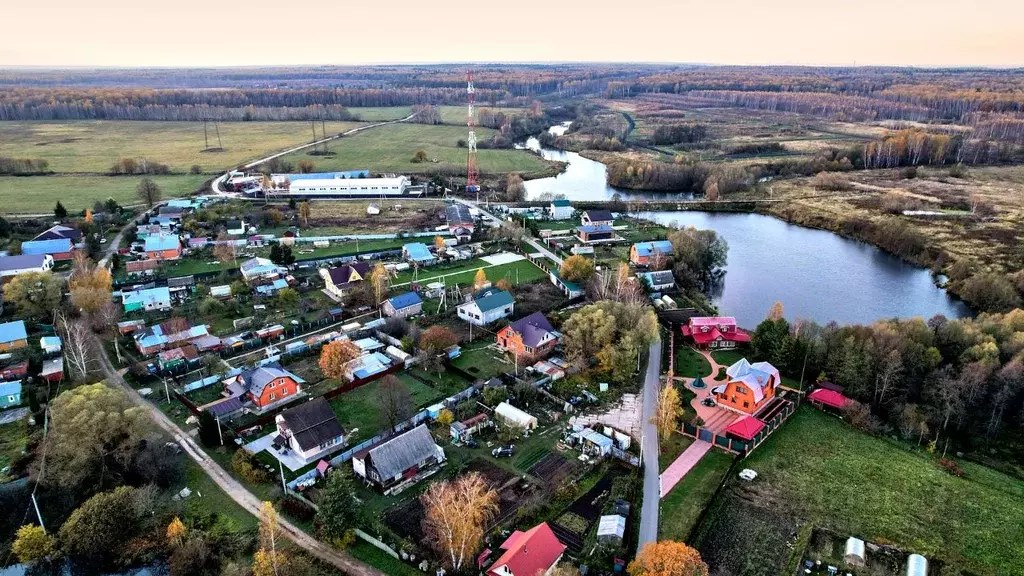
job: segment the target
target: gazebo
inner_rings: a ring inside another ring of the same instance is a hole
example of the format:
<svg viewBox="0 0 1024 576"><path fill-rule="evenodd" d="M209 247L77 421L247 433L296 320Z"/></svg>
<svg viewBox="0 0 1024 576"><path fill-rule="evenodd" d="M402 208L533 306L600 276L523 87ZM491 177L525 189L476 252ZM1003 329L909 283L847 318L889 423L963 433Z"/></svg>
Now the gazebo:
<svg viewBox="0 0 1024 576"><path fill-rule="evenodd" d="M818 388L809 394L808 399L811 403L820 408L829 408L837 410L841 410L851 401L842 394L833 390L825 388Z"/></svg>
<svg viewBox="0 0 1024 576"><path fill-rule="evenodd" d="M747 416L730 424L725 430L726 435L748 442L752 441L756 436L765 426L763 422L752 416Z"/></svg>
<svg viewBox="0 0 1024 576"><path fill-rule="evenodd" d="M699 374L694 380L691 385L692 388L697 389L702 389L706 387L706 385Z"/></svg>

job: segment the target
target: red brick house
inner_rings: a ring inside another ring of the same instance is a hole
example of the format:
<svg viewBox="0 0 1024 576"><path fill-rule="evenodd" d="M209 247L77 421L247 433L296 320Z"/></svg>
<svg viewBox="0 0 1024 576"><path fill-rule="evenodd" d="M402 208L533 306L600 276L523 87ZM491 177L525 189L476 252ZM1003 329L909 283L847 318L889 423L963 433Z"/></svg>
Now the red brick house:
<svg viewBox="0 0 1024 576"><path fill-rule="evenodd" d="M557 334L544 315L538 311L513 323L498 332L497 337L497 343L500 348L517 356L540 356L549 353L554 347L558 340Z"/></svg>
<svg viewBox="0 0 1024 576"><path fill-rule="evenodd" d="M275 364L265 366L247 370L222 382L231 396L243 396L261 410L292 401L298 398L305 380Z"/></svg>
<svg viewBox="0 0 1024 576"><path fill-rule="evenodd" d="M738 328L734 317L692 317L681 329L683 335L693 339L694 344L699 348L712 349L727 349L748 344L750 340L750 335Z"/></svg>

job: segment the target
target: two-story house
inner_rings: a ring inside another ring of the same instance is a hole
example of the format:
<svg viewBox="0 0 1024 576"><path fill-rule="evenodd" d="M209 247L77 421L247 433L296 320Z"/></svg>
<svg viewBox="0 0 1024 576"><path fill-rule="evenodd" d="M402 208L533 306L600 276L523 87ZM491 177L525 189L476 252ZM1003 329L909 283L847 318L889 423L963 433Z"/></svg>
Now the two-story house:
<svg viewBox="0 0 1024 576"><path fill-rule="evenodd" d="M515 300L509 292L495 288L490 288L480 291L473 295L471 300L458 306L457 311L458 317L469 323L478 326L483 326L509 316L514 312Z"/></svg>
<svg viewBox="0 0 1024 576"><path fill-rule="evenodd" d="M538 356L545 355L553 349L558 340L558 335L543 314L536 312L512 323L497 333L497 343L500 349L512 353L517 356Z"/></svg>

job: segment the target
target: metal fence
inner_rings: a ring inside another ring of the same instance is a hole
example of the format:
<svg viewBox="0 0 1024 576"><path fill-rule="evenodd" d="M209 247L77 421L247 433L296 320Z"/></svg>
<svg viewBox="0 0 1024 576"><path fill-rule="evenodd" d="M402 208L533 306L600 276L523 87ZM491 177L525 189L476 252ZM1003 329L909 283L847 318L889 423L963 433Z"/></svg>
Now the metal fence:
<svg viewBox="0 0 1024 576"><path fill-rule="evenodd" d="M714 446L733 453L739 454L744 457L748 456L790 417L794 414L799 404L799 395L796 402L787 402L771 419L762 422L766 425L749 442L735 438L731 438L724 434L717 433L708 429L688 423L684 423L681 430L682 434L713 444Z"/></svg>

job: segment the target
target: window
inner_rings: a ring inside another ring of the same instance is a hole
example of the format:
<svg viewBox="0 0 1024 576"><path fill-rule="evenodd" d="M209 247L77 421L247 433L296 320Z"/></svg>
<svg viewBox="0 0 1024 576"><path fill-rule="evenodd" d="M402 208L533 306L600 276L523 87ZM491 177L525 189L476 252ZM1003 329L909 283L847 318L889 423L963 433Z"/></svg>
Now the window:
<svg viewBox="0 0 1024 576"><path fill-rule="evenodd" d="M276 400L276 395L273 393L271 393L270 396L270 401L272 401Z"/></svg>
<svg viewBox="0 0 1024 576"><path fill-rule="evenodd" d="M745 401L743 404L744 409L749 407L749 402Z"/></svg>
<svg viewBox="0 0 1024 576"><path fill-rule="evenodd" d="M10 395L7 397L7 401L11 403L16 402L16 396L12 395Z"/></svg>
<svg viewBox="0 0 1024 576"><path fill-rule="evenodd" d="M744 394L744 395L748 393L748 391L745 387L741 386L736 386L736 392L739 394Z"/></svg>

